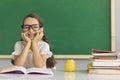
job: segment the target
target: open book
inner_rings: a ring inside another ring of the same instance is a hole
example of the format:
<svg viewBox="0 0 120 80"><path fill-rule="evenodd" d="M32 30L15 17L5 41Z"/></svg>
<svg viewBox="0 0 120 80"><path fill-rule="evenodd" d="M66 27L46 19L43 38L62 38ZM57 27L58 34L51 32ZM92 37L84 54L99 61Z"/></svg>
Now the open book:
<svg viewBox="0 0 120 80"><path fill-rule="evenodd" d="M51 69L47 69L35 68L29 68L27 69L21 66L12 66L5 68L1 68L0 70L0 74L6 74L10 73L15 74L36 74L49 75L53 75L53 73Z"/></svg>

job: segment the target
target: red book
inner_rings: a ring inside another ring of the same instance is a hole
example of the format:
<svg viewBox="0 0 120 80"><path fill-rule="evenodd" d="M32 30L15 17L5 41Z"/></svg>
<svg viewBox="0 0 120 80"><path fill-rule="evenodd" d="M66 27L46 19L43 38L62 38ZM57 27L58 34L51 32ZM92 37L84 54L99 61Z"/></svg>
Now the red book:
<svg viewBox="0 0 120 80"><path fill-rule="evenodd" d="M92 49L92 53L115 53L116 51L104 50L96 49Z"/></svg>
<svg viewBox="0 0 120 80"><path fill-rule="evenodd" d="M92 48L91 52L93 56L117 56L119 54L115 52L117 51L104 50L94 49L93 50Z"/></svg>

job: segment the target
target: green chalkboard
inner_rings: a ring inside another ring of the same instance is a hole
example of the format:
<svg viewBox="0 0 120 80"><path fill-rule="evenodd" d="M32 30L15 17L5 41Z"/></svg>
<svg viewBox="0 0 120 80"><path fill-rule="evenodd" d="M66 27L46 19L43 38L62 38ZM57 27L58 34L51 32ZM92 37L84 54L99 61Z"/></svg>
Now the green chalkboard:
<svg viewBox="0 0 120 80"><path fill-rule="evenodd" d="M47 36L49 40L51 48L53 53L57 55L67 55L71 54L74 55L79 54L79 55L83 54L88 55L86 54L90 54L91 48L102 49L111 50L111 8L110 10L111 4L111 0L0 0L0 54L2 55L11 54L14 48L14 45L16 41L20 40L21 36L21 28L20 26L22 22L24 16L30 13L36 13L41 16L44 22L44 26L46 33Z"/></svg>

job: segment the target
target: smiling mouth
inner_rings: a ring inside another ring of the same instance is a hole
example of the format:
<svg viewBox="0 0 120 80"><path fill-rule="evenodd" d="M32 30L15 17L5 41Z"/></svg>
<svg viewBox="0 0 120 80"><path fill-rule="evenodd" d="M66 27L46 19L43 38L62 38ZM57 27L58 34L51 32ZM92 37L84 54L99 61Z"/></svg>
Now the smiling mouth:
<svg viewBox="0 0 120 80"><path fill-rule="evenodd" d="M30 38L32 38L36 35L34 34L28 34L29 39Z"/></svg>

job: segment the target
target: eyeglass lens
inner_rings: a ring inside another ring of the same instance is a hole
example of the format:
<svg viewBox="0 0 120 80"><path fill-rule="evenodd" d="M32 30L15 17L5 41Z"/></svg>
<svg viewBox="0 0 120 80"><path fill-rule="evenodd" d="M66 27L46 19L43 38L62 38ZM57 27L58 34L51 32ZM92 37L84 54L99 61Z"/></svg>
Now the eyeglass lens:
<svg viewBox="0 0 120 80"><path fill-rule="evenodd" d="M34 24L30 25L23 25L23 27L22 25L23 31L27 31L31 29L29 28L32 28L32 30L37 31L40 29L40 25L38 24Z"/></svg>

